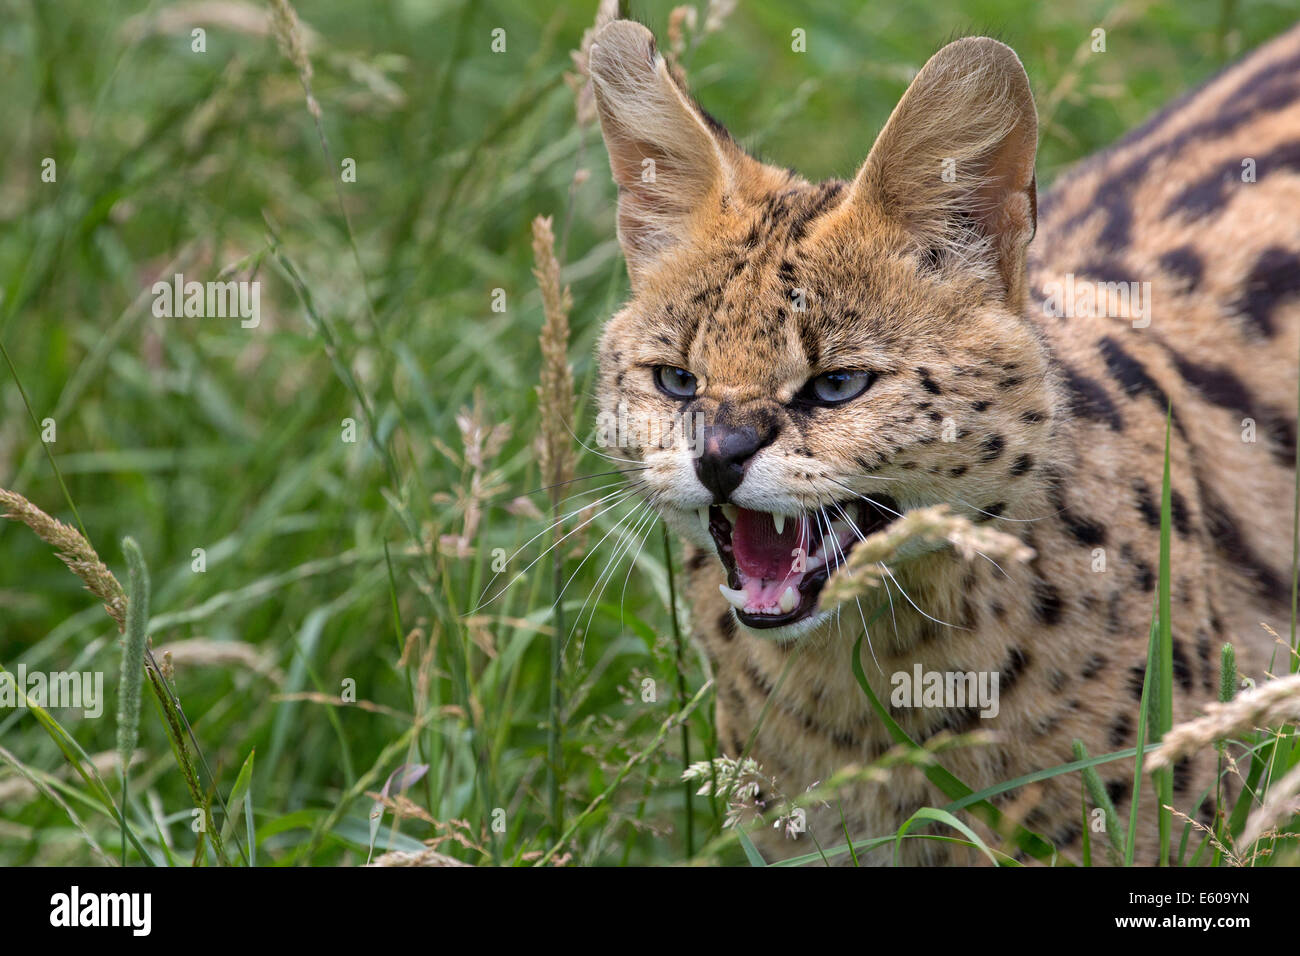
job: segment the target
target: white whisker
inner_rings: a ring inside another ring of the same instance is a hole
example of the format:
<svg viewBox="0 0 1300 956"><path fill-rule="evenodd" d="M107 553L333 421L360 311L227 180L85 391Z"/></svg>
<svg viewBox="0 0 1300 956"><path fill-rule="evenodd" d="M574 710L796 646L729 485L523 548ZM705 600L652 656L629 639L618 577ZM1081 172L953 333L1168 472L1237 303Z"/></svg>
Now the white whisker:
<svg viewBox="0 0 1300 956"><path fill-rule="evenodd" d="M882 562L878 562L878 565L899 589L902 595L914 609L928 619L944 626L960 630L969 630L951 623L943 621L932 616L920 608L910 597L897 579L886 565Z"/></svg>
<svg viewBox="0 0 1300 956"><path fill-rule="evenodd" d="M517 582L529 570L559 544L598 518L606 512L619 505L636 491L636 487L629 487L610 494L597 501L574 510L568 515L554 521L522 546L507 560L507 564L530 544L567 520L610 499L614 499L612 503L568 532L539 555L490 598L481 602L471 613L475 613L488 605ZM499 575L505 572L496 572L485 586L485 593Z"/></svg>
<svg viewBox="0 0 1300 956"><path fill-rule="evenodd" d="M855 602L863 628L863 633L874 664L883 675L883 670L876 656L865 617L865 613L862 607L860 597L855 597ZM847 522L860 542L866 538L853 521L839 504L832 500L831 504ZM847 563L847 554L839 544L837 535L834 535L832 528L833 542L840 555L840 563ZM830 528L830 520L823 507L819 505L819 510L827 522L827 527ZM846 568L846 574L852 578L852 571ZM837 607L837 619L841 609Z"/></svg>
<svg viewBox="0 0 1300 956"><path fill-rule="evenodd" d="M632 572L635 568L641 552L648 538L650 529L654 527L654 520L660 516L652 509L652 514L650 526L642 536L637 551L629 565L620 596L620 629L624 628L624 608L627 588Z"/></svg>
<svg viewBox="0 0 1300 956"><path fill-rule="evenodd" d="M623 523L646 507L646 502L636 502L634 507L618 519L614 524L587 552L579 563L573 570L555 598L555 604L559 603L567 589L590 558L598 552L599 548L610 535L616 533Z"/></svg>
<svg viewBox="0 0 1300 956"><path fill-rule="evenodd" d="M644 502L632 512L634 525L630 531L624 532L612 555L601 572L583 604L575 617L574 625L565 639L566 648L579 624L588 604L591 603L591 610L586 626L583 630L584 637L579 653L580 658L585 648L585 635L590 628L601 598L623 555L630 552L632 543L641 540L637 536L647 521L653 521L656 515L649 502ZM594 593L596 602L591 602ZM619 524L629 519L625 517ZM644 508L646 513L641 513Z"/></svg>

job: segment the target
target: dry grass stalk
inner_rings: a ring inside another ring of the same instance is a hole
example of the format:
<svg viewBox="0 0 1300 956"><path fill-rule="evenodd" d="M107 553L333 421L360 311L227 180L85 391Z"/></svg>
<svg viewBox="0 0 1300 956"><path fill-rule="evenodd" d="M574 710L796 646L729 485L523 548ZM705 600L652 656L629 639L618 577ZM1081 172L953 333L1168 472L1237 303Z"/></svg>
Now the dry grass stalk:
<svg viewBox="0 0 1300 956"><path fill-rule="evenodd" d="M8 803L21 804L36 798L39 794L37 786L22 775L0 777L0 804ZM89 756L89 763L98 775L105 778L110 776L117 777L120 773L120 760L117 751L102 751ZM66 781L71 781L80 779L71 766L65 766L49 776ZM145 753L137 752L132 757L130 763L133 768L146 762Z"/></svg>
<svg viewBox="0 0 1300 956"><path fill-rule="evenodd" d="M392 851L382 855L371 862L365 865L369 867L467 867L471 865L461 861L430 848L419 852L403 851Z"/></svg>
<svg viewBox="0 0 1300 956"><path fill-rule="evenodd" d="M560 265L555 254L555 242L551 218L538 216L533 222L534 273L541 289L545 318L540 337L542 359L541 383L538 387L541 422L539 456L543 484L548 486L553 507L564 495L563 483L573 478L576 461L569 425L575 404L575 390L572 371L567 358L569 339L568 314L572 304L570 289L561 286Z"/></svg>
<svg viewBox="0 0 1300 956"><path fill-rule="evenodd" d="M307 50L307 42L304 30L292 5L286 0L270 0L272 26L284 54L291 62L297 71L304 90L308 109L312 116L319 120L321 116L321 109L312 92L311 84L313 73Z"/></svg>
<svg viewBox="0 0 1300 956"><path fill-rule="evenodd" d="M1300 673L1267 682L1240 694L1229 703L1212 702L1206 705L1205 715L1175 726L1165 736L1160 746L1149 758L1148 767L1152 771L1171 765L1180 758L1197 752L1215 741L1251 732L1258 727L1300 721Z"/></svg>
<svg viewBox="0 0 1300 956"><path fill-rule="evenodd" d="M276 684L283 683L284 674L275 664L271 654L245 642L196 637L162 645L156 649L156 655L169 657L172 664L184 667L192 666L201 668L235 666L247 669L264 676Z"/></svg>
<svg viewBox="0 0 1300 956"><path fill-rule="evenodd" d="M978 526L962 516L955 514L945 504L910 511L886 528L860 541L850 553L847 561L832 576L822 591L821 606L828 610L864 594L878 586L885 576L881 564L898 558L904 547L913 544L950 544L966 561L982 555L992 560L1028 561L1035 552L1013 535L990 528Z"/></svg>
<svg viewBox="0 0 1300 956"><path fill-rule="evenodd" d="M726 21L736 7L738 0L710 0L704 13L704 21L701 29L699 21L699 12L695 6L685 5L675 7L670 11L667 29L667 48L664 52L671 73L676 81L684 87L687 81L683 59L701 43L705 37L723 29Z"/></svg>
<svg viewBox="0 0 1300 956"><path fill-rule="evenodd" d="M704 34L715 33L723 28L726 20L736 8L738 0L709 0L705 13Z"/></svg>
<svg viewBox="0 0 1300 956"><path fill-rule="evenodd" d="M136 15L125 21L120 31L123 39L130 43L136 43L151 35L189 35L192 29L199 26L251 37L266 37L271 29L266 10L260 3L252 3L245 0L196 0L192 2L174 3L156 10ZM319 43L319 35L309 28L299 24L305 47L310 48Z"/></svg>
<svg viewBox="0 0 1300 956"><path fill-rule="evenodd" d="M593 26L584 32L579 48L570 52L575 72L565 74L563 78L574 94L577 120L580 127L589 127L597 120L597 110L589 73L589 52L595 37L602 27L618 17L618 0L600 0Z"/></svg>
<svg viewBox="0 0 1300 956"><path fill-rule="evenodd" d="M1167 804L1163 807L1179 819L1185 824L1204 835L1209 845L1222 854L1224 860L1229 866L1236 867L1242 866L1243 862L1234 849L1219 840L1215 830L1194 819L1175 807ZM1232 842L1230 831L1225 829L1223 833L1228 842Z"/></svg>
<svg viewBox="0 0 1300 956"><path fill-rule="evenodd" d="M669 16L667 31L669 47L674 56L679 57L683 55L686 49L687 33L694 33L698 22L698 12L695 7L684 5L672 9Z"/></svg>
<svg viewBox="0 0 1300 956"><path fill-rule="evenodd" d="M127 598L120 584L80 532L50 516L19 494L0 488L0 504L5 510L4 517L24 523L43 540L57 550L58 556L85 584L88 590L104 602L105 609L121 631L125 628Z"/></svg>
<svg viewBox="0 0 1300 956"><path fill-rule="evenodd" d="M1269 787L1263 804L1249 817L1240 839L1240 846L1249 847L1265 836L1276 836L1278 827L1300 812L1300 766L1296 766Z"/></svg>
<svg viewBox="0 0 1300 956"><path fill-rule="evenodd" d="M473 546L483 514L483 506L505 488L506 484L493 465L511 434L509 423L490 423L481 390L475 388L472 407L463 406L456 417L463 451L458 455L435 437L433 445L468 474L468 481L455 489L454 495L443 492L434 495L434 502L446 503L454 500L463 517L462 528L458 534L441 535L438 542L439 550L449 557L462 558L471 556L476 552Z"/></svg>

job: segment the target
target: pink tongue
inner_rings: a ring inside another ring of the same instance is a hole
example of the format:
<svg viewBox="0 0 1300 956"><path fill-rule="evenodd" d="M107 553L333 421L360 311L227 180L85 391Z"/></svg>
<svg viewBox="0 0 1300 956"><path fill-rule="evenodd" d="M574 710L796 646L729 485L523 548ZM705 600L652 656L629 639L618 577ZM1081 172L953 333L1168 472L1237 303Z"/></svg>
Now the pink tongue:
<svg viewBox="0 0 1300 956"><path fill-rule="evenodd" d="M806 556L808 548L808 536L805 530L806 519L787 517L782 534L777 533L771 514L740 508L732 532L733 553L739 570L748 578L783 580L792 573L796 559L795 550L802 546Z"/></svg>

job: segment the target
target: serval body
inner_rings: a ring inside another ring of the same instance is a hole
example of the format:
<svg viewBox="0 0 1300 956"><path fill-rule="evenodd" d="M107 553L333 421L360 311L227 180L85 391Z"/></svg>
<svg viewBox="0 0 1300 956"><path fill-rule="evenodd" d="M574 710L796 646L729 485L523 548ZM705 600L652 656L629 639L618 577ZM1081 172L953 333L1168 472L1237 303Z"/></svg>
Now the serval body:
<svg viewBox="0 0 1300 956"><path fill-rule="evenodd" d="M918 742L942 732L994 731L995 743L945 750L941 763L975 790L1070 761L1075 738L1094 756L1133 746L1156 586L1166 413L1171 407L1172 612L1175 722L1193 716L1217 691L1220 647L1232 640L1244 674L1262 673L1273 646L1260 621L1281 629L1289 614L1300 290L1300 29L1261 48L1038 196L1033 169L1038 125L1027 77L1015 53L996 41L974 37L947 45L916 76L853 181L815 184L751 158L683 92L643 26L618 20L598 34L589 61L619 199L619 227L634 294L608 324L599 349L601 412L649 419L680 414L702 423L702 443L632 444L633 479L685 541L694 631L714 669L720 742L729 756L752 755L782 796L794 798L843 767L874 762L894 744L853 676L849 655L874 606L824 613L817 593L842 552L907 509L939 503L1022 538L1036 557L1002 566L935 549L892 567L861 661L878 698L889 702L899 673L995 673L1000 695L996 718L969 706L890 706L895 720ZM919 807L949 802L917 769L903 767L878 782L853 782L806 814L820 847L891 834ZM999 807L1077 861L1083 819L1078 775L1068 774L997 797ZM1174 768L1174 804L1203 818L1213 798L1217 759L1207 751ZM905 862L965 862L979 858L945 840L905 840ZM1132 760L1098 768L1123 819L1128 819ZM1137 859L1156 858L1155 794L1147 778ZM772 857L813 851L814 842L764 827L763 847ZM892 847L864 858L887 863Z"/></svg>

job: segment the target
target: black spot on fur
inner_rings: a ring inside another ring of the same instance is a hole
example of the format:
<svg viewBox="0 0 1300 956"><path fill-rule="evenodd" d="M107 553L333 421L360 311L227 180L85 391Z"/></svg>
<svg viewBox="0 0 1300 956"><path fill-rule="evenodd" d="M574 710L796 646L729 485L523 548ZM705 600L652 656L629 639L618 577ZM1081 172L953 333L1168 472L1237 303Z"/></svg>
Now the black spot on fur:
<svg viewBox="0 0 1300 956"><path fill-rule="evenodd" d="M724 640L729 641L733 640L736 634L737 625L735 619L731 610L724 611L718 620L718 628L720 633Z"/></svg>
<svg viewBox="0 0 1300 956"><path fill-rule="evenodd" d="M1140 479L1136 479L1133 483L1133 487L1138 509L1147 525L1152 528L1159 528L1160 522L1160 511L1146 483Z"/></svg>
<svg viewBox="0 0 1300 956"><path fill-rule="evenodd" d="M1002 665L999 683L999 692L1004 693L1010 690L1018 681L1029 663L1029 657L1025 651L1018 647L1014 647L1010 650L1006 662Z"/></svg>
<svg viewBox="0 0 1300 956"><path fill-rule="evenodd" d="M1123 630L1123 622L1121 614L1121 607L1123 596L1121 591L1114 591L1109 595L1108 608L1107 627L1108 633L1117 634Z"/></svg>
<svg viewBox="0 0 1300 956"><path fill-rule="evenodd" d="M1126 713L1120 713L1111 725L1109 732L1108 742L1112 750L1119 749L1127 742L1132 732L1132 718Z"/></svg>
<svg viewBox="0 0 1300 956"><path fill-rule="evenodd" d="M1066 509L1061 511L1058 516L1071 536L1082 545L1092 547L1103 544L1106 539L1106 528L1100 524Z"/></svg>
<svg viewBox="0 0 1300 956"><path fill-rule="evenodd" d="M1281 577L1267 565L1241 533L1241 524L1217 496L1207 488L1201 486L1201 501L1206 531L1216 550L1225 558L1234 570L1251 580L1259 596L1277 605L1285 604L1289 596L1289 588L1285 586Z"/></svg>
<svg viewBox="0 0 1300 956"><path fill-rule="evenodd" d="M1027 473L1033 468L1034 462L1033 457L1027 454L1022 454L1015 461L1010 471L1010 475L1014 477L1018 477Z"/></svg>
<svg viewBox="0 0 1300 956"><path fill-rule="evenodd" d="M960 708L949 708L940 712L938 721L927 730L925 740L944 730L959 734L968 732L979 725L981 718L981 709L977 705Z"/></svg>
<svg viewBox="0 0 1300 956"><path fill-rule="evenodd" d="M1208 829L1214 829L1216 825L1216 810L1213 799L1206 799L1201 804L1196 813L1196 817L1200 823Z"/></svg>
<svg viewBox="0 0 1300 956"><path fill-rule="evenodd" d="M1075 416L1106 424L1116 432L1123 430L1123 423L1118 411L1103 387L1096 381L1083 375L1064 365L1060 365L1065 386L1069 392L1071 411Z"/></svg>
<svg viewBox="0 0 1300 956"><path fill-rule="evenodd" d="M1085 662L1080 674L1083 679L1091 679L1097 675L1105 666L1109 660L1103 655L1093 652Z"/></svg>
<svg viewBox="0 0 1300 956"><path fill-rule="evenodd" d="M820 356L819 336L809 323L804 322L799 324L798 330L801 344L805 353L807 364L811 367L815 367L818 363Z"/></svg>
<svg viewBox="0 0 1300 956"><path fill-rule="evenodd" d="M771 696L773 688L772 684L764 674L756 668L752 661L746 661L743 668L744 672L749 679L754 688L765 698Z"/></svg>
<svg viewBox="0 0 1300 956"><path fill-rule="evenodd" d="M1045 420L1046 416L1043 412L1030 411L1023 413L1020 417L1022 422L1029 424L1036 424Z"/></svg>
<svg viewBox="0 0 1300 956"><path fill-rule="evenodd" d="M988 401L975 401L971 406L974 411L979 412L983 412L987 410L992 403Z"/></svg>
<svg viewBox="0 0 1300 956"><path fill-rule="evenodd" d="M916 371L920 380L922 387L933 394L942 394L942 390L939 384L934 381L930 376L929 370L923 367L918 367Z"/></svg>
<svg viewBox="0 0 1300 956"><path fill-rule="evenodd" d="M709 556L707 552L703 551L699 551L689 556L686 562L687 568L693 571L697 571L703 567L709 560Z"/></svg>
<svg viewBox="0 0 1300 956"><path fill-rule="evenodd" d="M1050 501L1057 517L1063 524L1070 535L1081 544L1090 547L1094 547L1104 543L1106 538L1106 530L1105 526L1073 511L1066 502L1063 489L1057 476L1052 474L1052 482L1049 488Z"/></svg>
<svg viewBox="0 0 1300 956"><path fill-rule="evenodd" d="M1172 645L1172 670L1174 678L1184 691L1190 693L1193 688L1193 677L1191 667L1182 642L1174 637Z"/></svg>
<svg viewBox="0 0 1300 956"><path fill-rule="evenodd" d="M1002 435L994 434L987 437L981 444L981 462L986 463L996 460L1002 453L1005 447L1005 440Z"/></svg>
<svg viewBox="0 0 1300 956"><path fill-rule="evenodd" d="M967 466L961 465L963 466L957 466L950 469L949 473L951 477L959 477L967 472Z"/></svg>
<svg viewBox="0 0 1300 956"><path fill-rule="evenodd" d="M1074 822L1062 825L1052 833L1051 840L1058 849L1071 847L1082 833L1081 824Z"/></svg>
<svg viewBox="0 0 1300 956"><path fill-rule="evenodd" d="M968 594L963 597L960 626L968 630L973 630L977 624L975 608Z"/></svg>
<svg viewBox="0 0 1300 956"><path fill-rule="evenodd" d="M1261 430L1273 439L1272 453L1276 461L1286 467L1294 467L1296 444L1296 431L1294 423L1283 413L1262 407L1241 380L1230 370L1222 366L1201 365L1169 350L1179 374L1205 399L1238 415L1254 419Z"/></svg>
<svg viewBox="0 0 1300 956"><path fill-rule="evenodd" d="M1090 261L1077 268L1077 272L1091 277L1103 283L1127 283L1133 280L1134 271L1121 260L1116 258L1104 258Z"/></svg>
<svg viewBox="0 0 1300 956"><path fill-rule="evenodd" d="M1212 652L1211 638L1209 632L1203 628L1197 632L1196 651L1201 668L1202 678L1202 688L1206 691L1212 691L1216 684L1214 663L1211 656Z"/></svg>
<svg viewBox="0 0 1300 956"><path fill-rule="evenodd" d="M1172 769L1173 785L1173 793L1184 794L1190 788L1193 776L1193 767L1191 757L1185 756L1175 761Z"/></svg>
<svg viewBox="0 0 1300 956"><path fill-rule="evenodd" d="M1193 291L1203 279L1204 264L1198 254L1189 246L1182 246L1164 253L1158 261L1161 268L1179 280L1183 291Z"/></svg>
<svg viewBox="0 0 1300 956"><path fill-rule="evenodd" d="M1250 323L1254 330L1261 335L1271 338L1275 333L1273 311L1285 297L1300 293L1300 256L1284 248L1270 247L1261 254L1243 283L1243 291L1235 306Z"/></svg>
<svg viewBox="0 0 1300 956"><path fill-rule="evenodd" d="M1190 520L1185 500L1177 490L1171 488L1171 495L1170 500L1172 521L1175 529L1180 535L1187 536L1191 533Z"/></svg>
<svg viewBox="0 0 1300 956"><path fill-rule="evenodd" d="M1168 399L1164 391L1147 372L1144 366L1125 352L1118 342L1109 337L1103 337L1099 343L1099 347L1110 374L1118 383L1126 394L1133 396L1144 394L1154 399L1161 411L1165 410L1168 404Z"/></svg>
<svg viewBox="0 0 1300 956"><path fill-rule="evenodd" d="M1039 578L1034 585L1033 603L1036 617L1043 623L1047 625L1054 625L1060 621L1063 609L1063 601L1058 588Z"/></svg>
<svg viewBox="0 0 1300 956"><path fill-rule="evenodd" d="M1180 213L1189 220L1199 219L1220 209L1227 201L1230 192L1238 188L1251 189L1255 186L1242 180L1242 159L1235 157L1223 163L1208 175L1190 185L1171 200L1165 210L1165 215ZM1257 180L1275 170L1300 169L1300 140L1293 140L1281 144L1258 159L1256 166Z"/></svg>
<svg viewBox="0 0 1300 956"><path fill-rule="evenodd" d="M1131 780L1121 779L1113 780L1106 784L1106 791L1113 805L1118 807L1129 799L1132 785Z"/></svg>
<svg viewBox="0 0 1300 956"><path fill-rule="evenodd" d="M1128 680L1128 689L1135 700L1141 701L1146 668L1145 662L1130 666Z"/></svg>
<svg viewBox="0 0 1300 956"><path fill-rule="evenodd" d="M822 184L816 197L796 215L791 224L788 235L788 241L793 244L798 243L802 239L811 223L822 215L840 194L845 184L841 181L830 181Z"/></svg>

